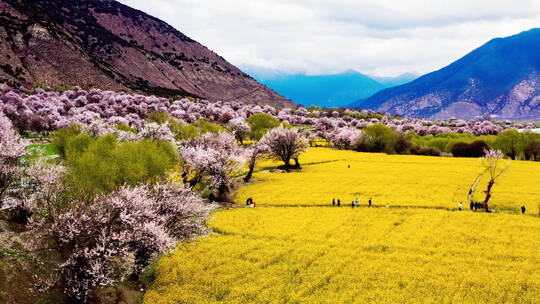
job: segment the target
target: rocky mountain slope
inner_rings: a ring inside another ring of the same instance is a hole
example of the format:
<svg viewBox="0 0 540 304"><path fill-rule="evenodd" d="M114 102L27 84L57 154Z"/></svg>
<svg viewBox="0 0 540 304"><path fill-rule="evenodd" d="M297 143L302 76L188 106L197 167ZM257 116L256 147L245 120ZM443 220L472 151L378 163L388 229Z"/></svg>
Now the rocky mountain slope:
<svg viewBox="0 0 540 304"><path fill-rule="evenodd" d="M160 20L112 0L1 0L0 8L0 81L6 85L30 87L37 84L52 85L78 85L86 88L95 87L107 89L143 92L165 96L169 95L184 94L206 98L210 100L237 100L251 103L290 106L294 104L239 70L220 56Z"/></svg>
<svg viewBox="0 0 540 304"><path fill-rule="evenodd" d="M408 116L431 118L447 118L451 117L470 118L488 115L494 115L501 119L514 119L519 120L540 119L540 29L533 29L510 37L493 39L445 68L425 75L409 83L382 91L367 99L353 105Z"/></svg>

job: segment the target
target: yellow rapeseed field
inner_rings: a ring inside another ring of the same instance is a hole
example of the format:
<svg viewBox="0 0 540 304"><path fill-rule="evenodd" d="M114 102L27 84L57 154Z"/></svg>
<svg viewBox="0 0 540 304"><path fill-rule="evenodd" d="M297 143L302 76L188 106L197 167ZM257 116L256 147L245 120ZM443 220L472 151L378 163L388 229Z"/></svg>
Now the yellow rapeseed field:
<svg viewBox="0 0 540 304"><path fill-rule="evenodd" d="M157 266L157 279L143 299L145 304L220 303L540 303L540 220L531 216L450 211L429 209L301 207L256 207L222 211L215 214L210 223L216 232L191 243L179 245L177 250L161 259ZM363 155L351 162L353 166L360 166L363 160L376 160L384 156ZM419 158L421 163L431 162L447 172L453 171L442 164L451 164L443 159L441 165L437 160ZM413 167L416 160L390 156L396 166L400 159L406 166ZM421 180L436 177L435 171ZM311 188L302 192L318 191L317 186ZM391 181L399 181L398 177L390 177Z"/></svg>
<svg viewBox="0 0 540 304"><path fill-rule="evenodd" d="M460 200L466 205L468 191L482 169L480 160L463 158L414 156L406 155L389 155L378 153L360 153L352 151L343 151L326 148L311 148L299 158L304 168L298 172L284 173L258 172L253 177L260 181L240 189L235 196L236 201L241 203L251 196L260 205L329 205L334 197L341 199L342 204L350 204L357 196L363 205L367 204L367 198L372 197L373 203L378 205L427 206L455 208ZM497 209L510 208L514 210L524 204L531 210L537 210L540 203L540 162L512 161L507 171L497 180L492 192L491 207ZM475 195L478 200L483 200L482 190L486 188L487 180L482 180ZM258 170L278 165L280 163L269 161L259 163ZM500 162L503 166L510 161L505 160Z"/></svg>

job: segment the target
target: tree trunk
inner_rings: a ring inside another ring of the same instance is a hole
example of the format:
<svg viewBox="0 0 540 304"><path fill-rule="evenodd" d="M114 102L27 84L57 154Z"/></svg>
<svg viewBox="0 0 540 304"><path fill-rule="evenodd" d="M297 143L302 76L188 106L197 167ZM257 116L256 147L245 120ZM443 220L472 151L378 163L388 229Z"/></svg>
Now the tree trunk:
<svg viewBox="0 0 540 304"><path fill-rule="evenodd" d="M297 169L301 169L301 166L299 162L298 158L294 158L295 164L294 168Z"/></svg>
<svg viewBox="0 0 540 304"><path fill-rule="evenodd" d="M219 202L230 202L229 193L230 188L229 187L227 184L223 183L218 187L218 192L216 197L216 201Z"/></svg>
<svg viewBox="0 0 540 304"><path fill-rule="evenodd" d="M255 161L251 161L251 159L249 165L249 170L247 174L244 178L245 183L246 182L249 182L252 176L254 169L255 165Z"/></svg>
<svg viewBox="0 0 540 304"><path fill-rule="evenodd" d="M468 196L468 201L469 205L470 205L472 201L472 197L477 186L481 179L484 174L485 173L481 173L477 178L474 183L470 189Z"/></svg>
<svg viewBox="0 0 540 304"><path fill-rule="evenodd" d="M488 184L488 186L486 192L486 197L484 202L486 205L489 201L491 197L491 190L493 186L495 181L492 179L491 179Z"/></svg>
<svg viewBox="0 0 540 304"><path fill-rule="evenodd" d="M290 158L287 158L283 160L285 164L285 169L288 173L291 167L290 162Z"/></svg>

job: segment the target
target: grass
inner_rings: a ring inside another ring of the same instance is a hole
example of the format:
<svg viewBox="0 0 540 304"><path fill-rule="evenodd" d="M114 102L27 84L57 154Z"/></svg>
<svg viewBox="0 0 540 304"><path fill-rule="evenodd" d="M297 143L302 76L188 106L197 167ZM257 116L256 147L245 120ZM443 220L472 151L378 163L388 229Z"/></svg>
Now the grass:
<svg viewBox="0 0 540 304"><path fill-rule="evenodd" d="M43 152L43 156L51 156L58 155L59 153L58 148L54 145L49 143L45 144L32 144L27 146L26 149L29 153L25 156L25 158L30 160L35 158L39 156L41 152Z"/></svg>

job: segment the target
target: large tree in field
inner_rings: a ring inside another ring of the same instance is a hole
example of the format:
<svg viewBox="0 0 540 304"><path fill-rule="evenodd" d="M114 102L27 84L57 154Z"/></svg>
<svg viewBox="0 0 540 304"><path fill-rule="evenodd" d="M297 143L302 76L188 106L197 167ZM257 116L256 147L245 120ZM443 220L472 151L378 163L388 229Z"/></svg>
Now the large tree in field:
<svg viewBox="0 0 540 304"><path fill-rule="evenodd" d="M488 175L489 179L486 191L485 192L486 196L484 202L484 203L488 203L491 197L491 192L492 188L495 183L496 179L501 176L508 167L508 165L505 166L501 164L501 160L502 160L504 156L502 152L497 150L487 150L485 155L483 159L483 164L485 171Z"/></svg>
<svg viewBox="0 0 540 304"><path fill-rule="evenodd" d="M291 159L295 160L294 168L301 168L298 159L299 155L307 151L308 143L306 139L295 129L289 129L281 125L280 127L272 129L261 139L261 144L265 145L269 148L270 154L274 159L283 161L286 171L294 167L291 164Z"/></svg>

